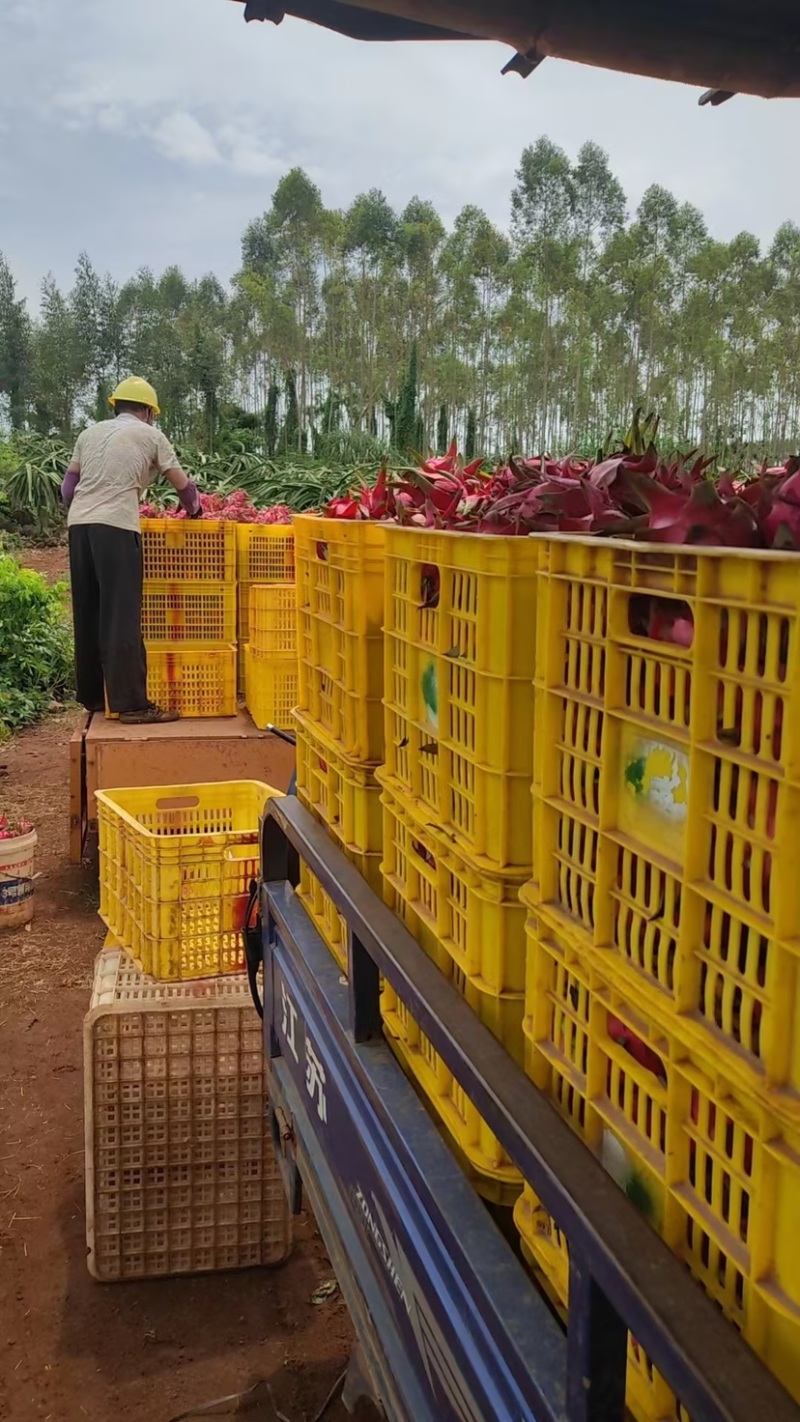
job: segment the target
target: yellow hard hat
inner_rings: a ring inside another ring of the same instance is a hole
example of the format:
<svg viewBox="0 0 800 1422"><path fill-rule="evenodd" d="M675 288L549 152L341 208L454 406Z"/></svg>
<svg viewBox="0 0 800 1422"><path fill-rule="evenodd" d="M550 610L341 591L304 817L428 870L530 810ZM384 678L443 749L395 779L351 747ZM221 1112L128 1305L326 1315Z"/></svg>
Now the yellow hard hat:
<svg viewBox="0 0 800 1422"><path fill-rule="evenodd" d="M121 381L109 398L109 403L113 408L118 401L129 401L150 407L157 417L160 413L160 409L156 392L152 385L141 377L135 376L130 376Z"/></svg>

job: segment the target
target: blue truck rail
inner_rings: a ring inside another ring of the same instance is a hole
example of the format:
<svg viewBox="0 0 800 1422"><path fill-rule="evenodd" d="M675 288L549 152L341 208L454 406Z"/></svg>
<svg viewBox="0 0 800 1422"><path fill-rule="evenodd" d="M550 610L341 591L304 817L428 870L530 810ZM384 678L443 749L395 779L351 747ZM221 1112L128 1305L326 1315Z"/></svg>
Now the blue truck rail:
<svg viewBox="0 0 800 1422"><path fill-rule="evenodd" d="M800 1411L585 1148L308 813L292 798L271 800L262 825L261 929L249 942L250 981L257 995L256 968L263 960L265 1048L270 1062L271 1117L288 1190L298 1208L302 1183L315 1214L358 1335L362 1362L390 1422L624 1422L627 1334L630 1329L696 1422L798 1422ZM386 977L570 1241L570 1314L566 1336L468 1181L382 1039L378 984ZM302 857L348 921L349 974L343 976L293 893Z"/></svg>

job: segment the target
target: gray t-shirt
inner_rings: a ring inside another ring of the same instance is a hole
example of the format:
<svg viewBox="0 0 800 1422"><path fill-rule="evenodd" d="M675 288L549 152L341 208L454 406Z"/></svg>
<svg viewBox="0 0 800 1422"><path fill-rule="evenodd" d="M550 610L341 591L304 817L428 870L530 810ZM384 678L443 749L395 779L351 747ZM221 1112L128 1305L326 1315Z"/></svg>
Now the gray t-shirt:
<svg viewBox="0 0 800 1422"><path fill-rule="evenodd" d="M80 477L68 516L68 525L101 524L138 532L140 527L139 508L142 493L154 475L179 466L173 447L161 431L130 414L123 414L85 429L78 438L72 460L80 469Z"/></svg>

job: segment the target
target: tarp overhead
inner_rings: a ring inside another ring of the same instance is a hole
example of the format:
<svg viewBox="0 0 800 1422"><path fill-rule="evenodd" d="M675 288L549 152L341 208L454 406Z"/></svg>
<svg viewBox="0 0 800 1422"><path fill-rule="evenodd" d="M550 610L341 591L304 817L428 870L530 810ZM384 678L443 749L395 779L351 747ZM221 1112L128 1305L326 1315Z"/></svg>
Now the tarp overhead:
<svg viewBox="0 0 800 1422"><path fill-rule="evenodd" d="M800 97L800 0L350 0L347 4L334 0L245 0L245 18L279 22L287 15L307 20L355 38L375 41L465 39L491 39L511 46L519 58L509 66L527 74L546 57L562 58L606 68L677 81L711 90L722 97L738 92L773 97Z"/></svg>
<svg viewBox="0 0 800 1422"><path fill-rule="evenodd" d="M301 0L295 4L286 4L271 0L245 0L245 18L281 22L287 15L309 21L355 39L369 41L405 41L475 39L473 35L464 35L447 28L390 14L380 13L373 9L334 0Z"/></svg>

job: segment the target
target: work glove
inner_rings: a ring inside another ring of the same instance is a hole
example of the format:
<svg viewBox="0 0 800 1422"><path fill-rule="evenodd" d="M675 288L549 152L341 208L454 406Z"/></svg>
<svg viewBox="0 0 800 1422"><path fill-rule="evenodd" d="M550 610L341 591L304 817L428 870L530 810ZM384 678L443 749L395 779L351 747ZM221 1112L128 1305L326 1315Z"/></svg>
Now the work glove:
<svg viewBox="0 0 800 1422"><path fill-rule="evenodd" d="M202 507L198 490L194 481L189 479L186 486L178 492L178 498L181 506L189 518L197 518L202 517Z"/></svg>
<svg viewBox="0 0 800 1422"><path fill-rule="evenodd" d="M61 499L65 507L69 508L73 499L78 484L80 479L80 473L70 469L65 475L62 481L60 489Z"/></svg>

